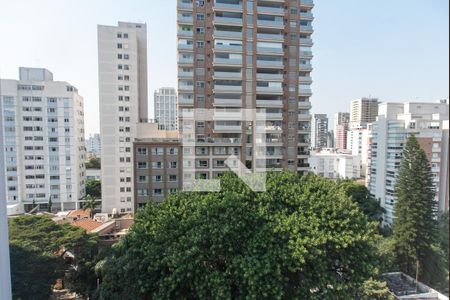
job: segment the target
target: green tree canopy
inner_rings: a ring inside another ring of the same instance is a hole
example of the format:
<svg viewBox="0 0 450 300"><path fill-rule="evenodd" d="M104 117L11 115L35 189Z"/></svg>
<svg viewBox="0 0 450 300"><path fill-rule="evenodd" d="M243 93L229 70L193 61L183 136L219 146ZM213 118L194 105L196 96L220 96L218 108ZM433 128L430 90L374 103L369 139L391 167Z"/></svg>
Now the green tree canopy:
<svg viewBox="0 0 450 300"><path fill-rule="evenodd" d="M86 183L86 195L89 196L90 196L96 199L101 199L101 181L99 180L87 180Z"/></svg>
<svg viewBox="0 0 450 300"><path fill-rule="evenodd" d="M415 136L411 135L408 140L403 151L402 163L396 183L395 192L397 200L394 210L392 251L395 263L401 271L414 277L418 266L420 280L435 287L445 279L445 271L442 259L443 255L438 246L437 237L437 204L435 200L435 190L430 165L425 153L421 148Z"/></svg>
<svg viewBox="0 0 450 300"><path fill-rule="evenodd" d="M381 222L383 214L385 211L380 205L380 201L375 198L371 196L369 190L363 185L351 180L344 180L339 182L339 186L344 192L347 196L351 197L354 202L357 203L363 213L372 221Z"/></svg>
<svg viewBox="0 0 450 300"><path fill-rule="evenodd" d="M86 165L86 169L101 169L101 159L99 158L93 158L88 161L87 161L85 165Z"/></svg>
<svg viewBox="0 0 450 300"><path fill-rule="evenodd" d="M377 239L375 226L369 224L367 218L336 183L311 175L302 178L290 173L278 173L268 175L266 192L254 193L233 174L227 174L221 179L222 191L217 193L209 192L180 193L172 196L161 205L150 204L137 214L135 224L130 233L114 247L114 254L101 265L102 284L100 294L102 299L316 299L351 299L360 289L366 280L377 275L375 243Z"/></svg>
<svg viewBox="0 0 450 300"><path fill-rule="evenodd" d="M57 278L63 278L65 273L69 272L74 279L71 283L75 291L83 293L95 284L95 278L88 278L79 276L79 272L85 270L88 263L93 260L97 247L97 237L87 234L83 229L67 224L57 224L47 216L22 216L9 220L9 230L11 257L12 288L15 299L47 299L51 291L51 286ZM64 264L61 250L69 251L75 256L77 269ZM30 293L35 293L29 298Z"/></svg>

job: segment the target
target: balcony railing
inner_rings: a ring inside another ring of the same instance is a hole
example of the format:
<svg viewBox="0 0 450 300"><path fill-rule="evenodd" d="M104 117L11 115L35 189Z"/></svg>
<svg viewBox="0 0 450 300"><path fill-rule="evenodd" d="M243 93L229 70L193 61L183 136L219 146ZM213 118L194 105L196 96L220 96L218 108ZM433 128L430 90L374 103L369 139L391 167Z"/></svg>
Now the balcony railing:
<svg viewBox="0 0 450 300"><path fill-rule="evenodd" d="M242 59L236 59L218 58L214 58L214 64L217 65L242 65Z"/></svg>
<svg viewBox="0 0 450 300"><path fill-rule="evenodd" d="M242 105L242 100L240 99L225 99L215 98L214 100L214 104L215 106L232 107L241 107Z"/></svg>
<svg viewBox="0 0 450 300"><path fill-rule="evenodd" d="M190 17L178 16L178 23L185 24L192 24L193 22L193 17Z"/></svg>
<svg viewBox="0 0 450 300"><path fill-rule="evenodd" d="M284 27L284 22L280 21L276 21L262 20L258 20L257 23L258 27L265 27L276 28L283 29Z"/></svg>
<svg viewBox="0 0 450 300"><path fill-rule="evenodd" d="M310 38L300 38L300 45L303 46L313 46L313 40Z"/></svg>
<svg viewBox="0 0 450 300"><path fill-rule="evenodd" d="M233 38L242 39L243 35L242 32L228 31L220 31L218 30L214 32L215 37L218 38L223 38L221 37L228 38Z"/></svg>
<svg viewBox="0 0 450 300"><path fill-rule="evenodd" d="M257 94L258 93L276 94L283 94L283 88L281 87L256 87Z"/></svg>
<svg viewBox="0 0 450 300"><path fill-rule="evenodd" d="M256 100L256 103L257 107L283 107L283 101L281 100Z"/></svg>
<svg viewBox="0 0 450 300"><path fill-rule="evenodd" d="M240 18L236 18L220 17L216 16L214 19L214 23L218 24L231 25L241 25L243 24L243 20Z"/></svg>
<svg viewBox="0 0 450 300"><path fill-rule="evenodd" d="M312 13L308 12L309 13L300 13L300 18L306 20L313 20L314 18L314 17Z"/></svg>
<svg viewBox="0 0 450 300"><path fill-rule="evenodd" d="M192 31L184 30L178 30L178 36L185 37L193 37L193 33Z"/></svg>
<svg viewBox="0 0 450 300"><path fill-rule="evenodd" d="M228 10L235 11L242 11L243 8L242 5L233 4L219 3L216 2L213 7L214 7L214 10L219 11L230 11Z"/></svg>
<svg viewBox="0 0 450 300"><path fill-rule="evenodd" d="M260 54L276 54L283 55L284 52L282 48L263 47L257 47L257 53Z"/></svg>
<svg viewBox="0 0 450 300"><path fill-rule="evenodd" d="M257 66L260 67L277 68L283 68L283 61L271 61L261 60L257 60Z"/></svg>
<svg viewBox="0 0 450 300"><path fill-rule="evenodd" d="M214 72L214 78L221 79L242 79L242 73L240 72Z"/></svg>
<svg viewBox="0 0 450 300"><path fill-rule="evenodd" d="M223 51L229 51L238 52L242 52L242 46L234 45L215 45L214 48L214 50Z"/></svg>
<svg viewBox="0 0 450 300"><path fill-rule="evenodd" d="M193 4L191 3L185 3L179 2L178 5L178 9L192 10L193 8Z"/></svg>
<svg viewBox="0 0 450 300"><path fill-rule="evenodd" d="M182 72L178 72L178 77L184 78L188 77L190 78L194 76L194 73L192 72L186 72L180 71Z"/></svg>
<svg viewBox="0 0 450 300"><path fill-rule="evenodd" d="M257 8L257 12L265 14L264 13L276 15L284 15L284 8L270 7L262 6L258 6Z"/></svg>
<svg viewBox="0 0 450 300"><path fill-rule="evenodd" d="M217 83L214 87L214 89L215 91L226 92L230 93L228 92L235 93L233 92L240 93L242 92L242 86L223 85L217 85Z"/></svg>
<svg viewBox="0 0 450 300"><path fill-rule="evenodd" d="M266 34L258 33L257 36L258 40L265 40L276 41L280 41L280 42L284 41L284 35L278 34Z"/></svg>
<svg viewBox="0 0 450 300"><path fill-rule="evenodd" d="M309 63L305 64L300 64L299 69L300 67L300 71L311 71L313 68L311 64Z"/></svg>
<svg viewBox="0 0 450 300"><path fill-rule="evenodd" d="M308 33L312 33L313 31L313 27L310 25L300 25L300 32Z"/></svg>
<svg viewBox="0 0 450 300"><path fill-rule="evenodd" d="M263 80L278 81L282 81L283 79L283 74L273 74L257 73L256 76L258 80Z"/></svg>

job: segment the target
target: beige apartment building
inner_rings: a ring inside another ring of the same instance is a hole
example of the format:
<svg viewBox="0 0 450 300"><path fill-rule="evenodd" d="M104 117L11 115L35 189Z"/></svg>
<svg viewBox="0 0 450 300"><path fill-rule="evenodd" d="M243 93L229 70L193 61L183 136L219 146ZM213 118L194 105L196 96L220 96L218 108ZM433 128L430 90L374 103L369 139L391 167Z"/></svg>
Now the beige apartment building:
<svg viewBox="0 0 450 300"><path fill-rule="evenodd" d="M178 60L180 128L182 135L188 126L195 132L190 138L194 141L197 153L201 153L201 159L195 160L195 179L208 179L218 177L225 169L222 162L229 155L235 155L247 168L255 170L264 167L273 170L289 169L302 174L310 171L308 162L311 130L311 72L313 20L312 10L314 6L312 0L296 1L264 0L257 1L243 0L178 0ZM242 110L248 109L266 113L266 121L256 124L265 128L265 141L264 149L258 148L254 124L244 120ZM196 109L206 109L214 112L215 117L211 120L196 119L194 123L185 122L182 111L191 113ZM260 151L265 154L263 159L258 159Z"/></svg>

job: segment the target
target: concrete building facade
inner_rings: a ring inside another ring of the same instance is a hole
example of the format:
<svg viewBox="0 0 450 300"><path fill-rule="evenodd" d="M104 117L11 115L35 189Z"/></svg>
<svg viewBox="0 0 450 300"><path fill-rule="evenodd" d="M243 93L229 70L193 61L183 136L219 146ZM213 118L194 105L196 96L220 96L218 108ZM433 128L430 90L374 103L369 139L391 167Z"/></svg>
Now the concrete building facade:
<svg viewBox="0 0 450 300"><path fill-rule="evenodd" d="M412 134L416 136L421 146L426 153L431 165L436 191L436 200L439 204L440 211L448 211L448 154L449 150L448 143L448 130L449 106L447 102L435 103L423 103L410 102L406 103L381 103L377 121L369 125L370 133L369 141L368 168L367 185L372 195L381 200L381 204L386 210L384 221L387 224L392 224L395 205L395 183L401 164L402 153L408 137Z"/></svg>
<svg viewBox="0 0 450 300"><path fill-rule="evenodd" d="M154 92L154 99L155 117L156 121L159 125L159 130L163 130L174 131L178 129L178 118L177 99L176 88L162 88Z"/></svg>
<svg viewBox="0 0 450 300"><path fill-rule="evenodd" d="M178 79L179 107L181 111L192 111L199 108L214 110L216 115L227 114L227 120L199 121L194 124L195 132L192 138L204 154L201 163L201 172L195 176L207 179L214 178L227 169L220 166L216 167L215 160L230 153L235 154L245 166L256 171L261 165L276 170L288 169L302 174L310 171L308 162L310 142L311 120L310 110L312 58L312 26L313 16L311 12L314 5L311 0L299 1L268 1L226 0L204 1L178 0ZM241 109L254 109L258 112L265 111L268 118L264 125L268 132L266 136L267 149L258 149L254 133L255 126L243 120ZM261 150L267 152L266 159L257 159L256 153ZM179 124L182 133L184 129L183 119L181 116Z"/></svg>
<svg viewBox="0 0 450 300"><path fill-rule="evenodd" d="M376 98L360 98L351 102L350 113L350 126L349 124L350 129L354 129L367 128L368 124L375 122L378 115L378 110L379 100Z"/></svg>
<svg viewBox="0 0 450 300"><path fill-rule="evenodd" d="M333 151L328 151L324 150L326 151L312 152L310 159L311 168L312 172L320 176L331 179L359 179L361 176L360 157L356 155L352 155L351 153L345 153Z"/></svg>
<svg viewBox="0 0 450 300"><path fill-rule="evenodd" d="M46 69L26 68L19 68L20 80L1 80L0 85L2 106L3 134L4 168L0 179L6 187L6 200L9 207L14 207L13 211L17 213L27 212L37 205L45 211L51 198L53 210L65 210L76 209L81 201L85 196L85 167L84 163L86 158L84 133L84 101L75 87L66 82L53 81L53 74Z"/></svg>
<svg viewBox="0 0 450 300"><path fill-rule="evenodd" d="M90 135L86 142L86 147L87 157L88 159L95 158L99 158L101 155L101 143L100 134L92 134L94 135Z"/></svg>
<svg viewBox="0 0 450 300"><path fill-rule="evenodd" d="M311 144L312 148L316 149L320 149L327 148L328 144L328 118L326 114L313 114L312 118L311 129Z"/></svg>
<svg viewBox="0 0 450 300"><path fill-rule="evenodd" d="M127 213L132 213L134 208L133 151L133 141L137 137L138 123L148 121L147 52L147 33L146 24L118 22L118 26L98 26L99 87L100 99L100 124L101 146L102 180L102 202L103 211L108 213L125 211Z"/></svg>
<svg viewBox="0 0 450 300"><path fill-rule="evenodd" d="M335 140L334 147L340 150L344 150L347 149L347 135L349 127L350 119L350 113L342 112L340 112L335 114L334 119L334 138Z"/></svg>
<svg viewBox="0 0 450 300"><path fill-rule="evenodd" d="M356 129L348 131L347 142L347 148L352 154L360 157L361 161L361 175L365 177L367 176L367 166L369 147L369 129Z"/></svg>

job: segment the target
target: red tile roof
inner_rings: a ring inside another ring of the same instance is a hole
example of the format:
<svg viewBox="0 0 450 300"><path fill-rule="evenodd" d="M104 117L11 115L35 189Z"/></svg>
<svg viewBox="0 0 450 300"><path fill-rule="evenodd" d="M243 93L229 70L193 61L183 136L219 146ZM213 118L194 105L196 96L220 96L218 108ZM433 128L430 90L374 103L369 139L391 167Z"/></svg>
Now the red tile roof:
<svg viewBox="0 0 450 300"><path fill-rule="evenodd" d="M72 223L73 225L84 229L89 233L99 227L102 226L103 223L98 222L93 220L85 219L81 219L83 220L77 220Z"/></svg>

